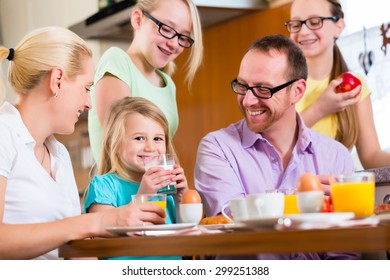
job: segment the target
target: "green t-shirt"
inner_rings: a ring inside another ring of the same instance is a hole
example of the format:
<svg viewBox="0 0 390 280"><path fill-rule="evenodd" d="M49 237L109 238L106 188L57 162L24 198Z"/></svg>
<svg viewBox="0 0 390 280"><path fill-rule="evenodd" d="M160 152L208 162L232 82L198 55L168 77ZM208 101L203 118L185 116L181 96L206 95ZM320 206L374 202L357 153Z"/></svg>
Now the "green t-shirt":
<svg viewBox="0 0 390 280"><path fill-rule="evenodd" d="M95 86L105 74L109 73L123 81L128 85L132 96L137 97L142 97L151 101L159 107L165 115L168 121L171 137L176 133L179 121L176 98L176 88L174 83L170 76L159 70L157 70L165 82L166 87L158 87L150 83L137 68L131 60L127 53L121 49L116 47L111 47L102 56L95 70L94 84ZM88 117L88 126L90 142L95 161L99 163L100 159L103 133L102 127L99 121L96 109L96 98L93 86L91 90L92 108L89 112Z"/></svg>

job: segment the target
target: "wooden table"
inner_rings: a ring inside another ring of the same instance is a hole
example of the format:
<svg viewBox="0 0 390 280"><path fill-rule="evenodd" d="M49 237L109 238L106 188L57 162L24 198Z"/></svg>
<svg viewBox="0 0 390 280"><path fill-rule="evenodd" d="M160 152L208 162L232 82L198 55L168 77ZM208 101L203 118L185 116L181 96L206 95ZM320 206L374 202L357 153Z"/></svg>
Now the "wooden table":
<svg viewBox="0 0 390 280"><path fill-rule="evenodd" d="M75 240L63 245L59 249L59 256L64 258L77 257L102 257L125 256L146 256L151 255L155 256L174 255L190 256L195 255L233 255L263 253L319 252L332 251L363 251L390 250L390 225L380 225L375 227L348 228L313 230L281 231L271 230L266 231L224 232L226 233L179 236L137 237L120 237L101 239Z"/></svg>

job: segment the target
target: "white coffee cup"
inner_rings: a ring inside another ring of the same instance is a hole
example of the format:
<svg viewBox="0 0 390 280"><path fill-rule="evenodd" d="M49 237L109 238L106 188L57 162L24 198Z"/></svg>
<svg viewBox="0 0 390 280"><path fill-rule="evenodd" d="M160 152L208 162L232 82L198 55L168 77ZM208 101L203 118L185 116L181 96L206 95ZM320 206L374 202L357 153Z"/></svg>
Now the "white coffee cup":
<svg viewBox="0 0 390 280"><path fill-rule="evenodd" d="M249 218L246 198L237 198L239 199L234 199L227 203L222 207L222 213L224 217L232 223L236 222L243 219ZM234 220L231 219L231 218L226 211L228 207L229 208Z"/></svg>
<svg viewBox="0 0 390 280"><path fill-rule="evenodd" d="M249 218L274 218L283 216L284 208L284 194L281 192L272 192L270 193L266 193L252 194L247 197L247 203Z"/></svg>
<svg viewBox="0 0 390 280"><path fill-rule="evenodd" d="M180 204L179 207L179 222L182 223L199 223L201 220L203 216L203 204L201 203L189 203L185 204Z"/></svg>

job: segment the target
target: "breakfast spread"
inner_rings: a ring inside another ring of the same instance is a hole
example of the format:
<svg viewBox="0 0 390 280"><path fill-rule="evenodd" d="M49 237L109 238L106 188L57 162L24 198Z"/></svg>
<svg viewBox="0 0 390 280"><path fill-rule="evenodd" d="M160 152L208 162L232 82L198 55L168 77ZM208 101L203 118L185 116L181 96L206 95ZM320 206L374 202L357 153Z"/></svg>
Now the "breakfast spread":
<svg viewBox="0 0 390 280"><path fill-rule="evenodd" d="M298 208L300 213L312 213L321 212L323 208L324 202L324 193L322 185L319 178L315 174L309 173L304 173L299 179L297 187L297 198Z"/></svg>
<svg viewBox="0 0 390 280"><path fill-rule="evenodd" d="M198 192L194 189L188 189L183 195L181 201L182 204L190 204L201 203L201 198Z"/></svg>
<svg viewBox="0 0 390 280"><path fill-rule="evenodd" d="M304 173L300 178L298 182L297 190L298 192L313 191L322 191L323 189L322 185L319 179L315 174L309 173Z"/></svg>
<svg viewBox="0 0 390 280"><path fill-rule="evenodd" d="M336 87L335 89L336 93L341 93L348 92L361 85L361 82L353 73L349 72L344 72L337 78L341 78L342 80L341 84Z"/></svg>
<svg viewBox="0 0 390 280"><path fill-rule="evenodd" d="M380 204L375 207L374 213L378 215L379 214L390 213L390 204Z"/></svg>
<svg viewBox="0 0 390 280"><path fill-rule="evenodd" d="M199 224L202 225L221 224L231 224L227 218L222 215L218 215L216 216L212 216L203 218L200 222Z"/></svg>

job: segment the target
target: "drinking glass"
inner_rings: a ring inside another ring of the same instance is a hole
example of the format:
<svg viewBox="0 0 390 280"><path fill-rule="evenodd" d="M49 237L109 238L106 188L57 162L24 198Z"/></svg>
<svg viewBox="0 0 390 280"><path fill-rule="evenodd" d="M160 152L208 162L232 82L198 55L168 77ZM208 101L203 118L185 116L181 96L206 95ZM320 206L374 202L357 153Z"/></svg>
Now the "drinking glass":
<svg viewBox="0 0 390 280"><path fill-rule="evenodd" d="M284 214L299 214L298 202L297 201L296 189L292 188L278 188L279 191L284 193L284 202L285 200L284 207Z"/></svg>
<svg viewBox="0 0 390 280"><path fill-rule="evenodd" d="M173 170L173 166L175 163L175 156L172 154L167 153L165 154L160 154L155 157L150 158L146 158L144 161L144 165L145 171L152 167L160 167L166 170ZM169 185L159 189L157 193L161 193L165 194L170 195L176 194L177 192L176 188L173 186L177 183L173 182Z"/></svg>
<svg viewBox="0 0 390 280"><path fill-rule="evenodd" d="M166 211L167 204L166 199L166 194L136 194L131 196L131 201L134 203L152 203L157 205L164 210L165 213Z"/></svg>
<svg viewBox="0 0 390 280"><path fill-rule="evenodd" d="M331 194L335 212L354 212L356 217L365 217L370 216L374 213L375 201L375 177L373 172L356 172L350 175L334 175L330 177Z"/></svg>

